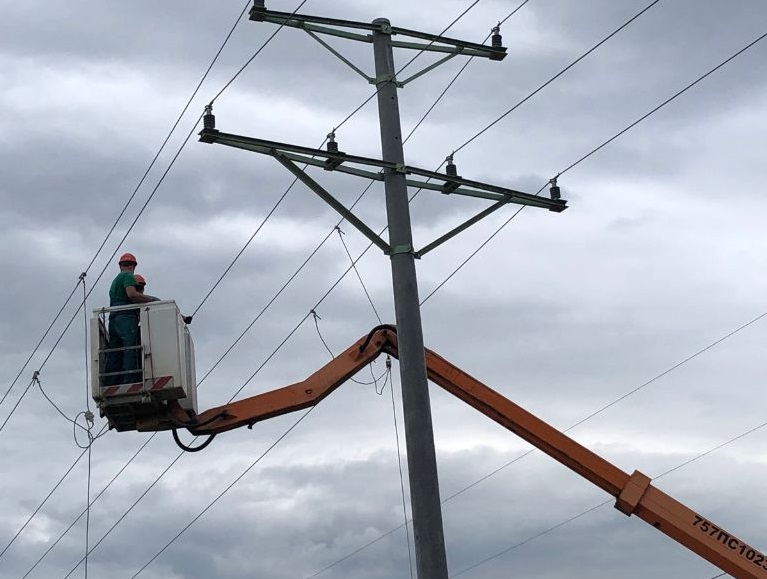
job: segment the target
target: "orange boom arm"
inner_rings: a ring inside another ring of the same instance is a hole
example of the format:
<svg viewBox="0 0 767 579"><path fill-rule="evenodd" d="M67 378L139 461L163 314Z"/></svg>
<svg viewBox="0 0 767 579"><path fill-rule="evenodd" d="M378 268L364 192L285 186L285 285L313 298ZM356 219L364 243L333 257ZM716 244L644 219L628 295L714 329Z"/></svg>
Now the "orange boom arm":
<svg viewBox="0 0 767 579"><path fill-rule="evenodd" d="M425 349L425 357L428 376L430 380L533 445L616 498L615 508L627 515L635 515L737 579L767 579L767 557L761 552L651 485L651 479L638 471L630 475L512 402L430 350ZM262 420L313 406L382 353L398 356L396 330L390 326L379 326L304 381L206 411L191 422L179 406L172 412L195 435L215 434L243 426L250 426ZM167 428L166 424L154 419L142 421L138 430L155 430Z"/></svg>

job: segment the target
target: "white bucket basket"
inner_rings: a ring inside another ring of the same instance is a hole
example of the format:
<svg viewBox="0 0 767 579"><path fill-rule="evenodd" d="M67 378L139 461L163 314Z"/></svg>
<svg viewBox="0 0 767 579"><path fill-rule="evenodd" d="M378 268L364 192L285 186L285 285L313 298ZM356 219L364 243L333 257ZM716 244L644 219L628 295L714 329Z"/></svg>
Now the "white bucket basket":
<svg viewBox="0 0 767 579"><path fill-rule="evenodd" d="M101 410L101 415L107 417L111 427L121 430L135 430L137 420L150 419L160 413L161 406L169 400L177 400L184 410L197 412L196 382L193 341L174 300L165 300L149 303L94 310L90 328L91 334L91 381L92 395ZM106 373L108 356L119 355L130 348L109 348L108 317L112 311L138 310L140 343L137 347L139 366L135 371Z"/></svg>

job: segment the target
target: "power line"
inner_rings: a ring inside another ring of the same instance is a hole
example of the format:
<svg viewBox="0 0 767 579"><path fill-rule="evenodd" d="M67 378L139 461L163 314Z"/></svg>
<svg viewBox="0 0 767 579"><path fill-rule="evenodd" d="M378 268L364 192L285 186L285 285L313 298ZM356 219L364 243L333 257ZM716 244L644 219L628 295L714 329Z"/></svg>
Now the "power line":
<svg viewBox="0 0 767 579"><path fill-rule="evenodd" d="M328 233L328 235L304 262L299 268L299 269L286 283L278 292L276 296L268 303L266 307L246 329L237 339L233 345L232 343L232 345L214 365L211 369L203 378L200 383L206 379L209 375L210 373L220 362L232 349L236 344L245 334L252 326L257 320L271 304L282 292L287 286L295 277L311 258L319 249L325 242L329 237L333 230L332 229L329 235ZM230 270L234 263L239 257L248 245L253 239L263 225L263 223L262 223L257 230L245 245L236 256L229 266L220 277L218 280L214 285L214 286L208 293L205 297L202 302L195 311L196 312L197 312L207 299L215 288ZM446 31L465 15L472 8L477 4L479 0L475 0L470 6L461 13L461 15L455 19L453 21L450 25L443 30L443 34ZM347 270L339 280L333 285L329 291L320 301L324 300L327 296L335 287L343 278L349 270L347 268ZM274 211L284 197L296 181L295 179L280 199L270 214ZM375 182L371 180L370 184L365 189L355 202L355 204L358 202L365 193L374 183ZM402 71L405 68L415 60L415 58L423 52L423 50L422 50L401 69ZM349 120L354 113L352 113L352 115L348 116L347 117L341 124ZM247 382L245 383L235 395L236 396L247 384ZM146 442L141 448L138 452L139 452L144 449L146 445L149 441ZM243 69L240 69L235 76L235 78L241 73ZM114 480L114 479L113 479L102 492L103 493L110 484L115 481ZM219 95L224 91L220 91L214 98L214 101ZM266 42L268 43L274 36L273 34ZM134 459L136 455L134 455L130 460L128 464ZM355 108L355 112L361 108L361 106L356 109ZM71 528L71 525L64 533L68 532L69 528ZM353 262L351 267L354 267L355 262ZM255 374L248 380L248 382L252 379ZM251 57L251 58L248 62L252 61L253 57ZM340 223L344 221L342 220L338 222L340 226ZM154 433L150 439L148 440L150 440L154 437ZM230 81L226 86L227 86L232 83ZM524 5L528 0L527 0L521 5ZM123 468L127 467L127 463ZM58 539L60 540L63 536L63 535ZM50 549L45 553L47 554L50 550ZM376 92L372 95L375 96ZM197 123L198 121L199 123L199 117L198 119ZM257 52L260 52L260 48L259 51ZM99 497L101 494L100 492ZM364 102L363 105L365 104ZM268 220L268 215L267 218ZM103 275L103 270L102 273ZM94 501L96 500L95 498ZM28 520L27 523L29 522Z"/></svg>
<svg viewBox="0 0 767 579"><path fill-rule="evenodd" d="M335 226L346 254L352 264L353 269L357 278L368 301L379 324L383 323L378 311L356 265L346 244L343 238L344 233L340 228L340 226Z"/></svg>
<svg viewBox="0 0 767 579"><path fill-rule="evenodd" d="M567 433L644 388L667 375L707 351L767 316L767 311L730 332L665 370L657 374L652 378L578 421L563 431ZM532 448L455 492L444 499L442 503L446 503L536 451L536 449ZM321 569L304 579L312 579L333 567L347 560L403 527L401 525L390 530L371 541ZM698 457L704 456L761 428L766 425L761 425L729 441ZM561 523L545 532L553 530L566 523ZM588 511L577 515L574 519L584 515Z"/></svg>
<svg viewBox="0 0 767 579"><path fill-rule="evenodd" d="M233 343L218 359L198 383L199 387L212 372L231 351L296 277L332 235L336 229L331 229L326 236L289 278ZM23 525L11 541L0 554L0 558L44 505L53 493L68 475L75 466L72 465ZM158 433L156 432L149 437L127 462L94 499L92 503L98 500L101 496L145 448ZM23 579L36 567L69 531L85 513L84 510L63 532L38 560L28 572ZM355 201L352 207L356 205L374 182L373 180ZM79 456L76 462L83 456ZM102 430L106 430L106 425Z"/></svg>
<svg viewBox="0 0 767 579"><path fill-rule="evenodd" d="M80 283L78 278L78 281L65 301L60 308L36 345L24 363L9 387L0 400L0 406L1 406L13 388L35 354L61 315L78 288Z"/></svg>
<svg viewBox="0 0 767 579"><path fill-rule="evenodd" d="M86 296L86 298L90 296L96 285L103 275L122 244L126 240L157 191L185 147L192 135L195 131L203 115L201 112L191 129L152 191L137 215L134 219L126 232L121 239L116 248L101 271L95 282ZM257 51L248 60L244 66L240 68L231 80L226 83L225 88L231 85L232 81L252 62L271 41L282 28L285 25L280 25L276 31L264 41ZM39 368L38 371L45 365L70 327L80 308L78 309L68 323ZM1 431L28 391L30 386L28 386L0 428ZM293 12L294 13L309 0L303 0ZM207 75L213 64L212 62L205 74ZM223 92L223 88L214 98L214 100ZM235 26L244 13L245 9L243 11L234 26ZM233 31L232 29L226 39L225 44ZM222 46L216 56L217 58L224 46Z"/></svg>
<svg viewBox="0 0 767 579"><path fill-rule="evenodd" d="M185 453L181 452L176 457L127 510L110 528L89 551L93 552L118 525L146 495L172 467L180 458ZM284 345L295 333L310 315L308 312L301 319L281 342L277 347L257 369L245 382L230 399L231 402L252 380L257 374L266 364ZM352 266L349 266L342 276L321 296L312 309L316 310L348 273L352 270ZM192 524L198 519L195 519L177 535L174 539L163 548L161 552L163 551L174 541ZM221 495L213 500L215 502L237 482L246 473L242 473ZM84 561L83 557L70 571L63 579L67 579L77 568ZM161 553L157 553L142 569L157 557ZM210 503L203 511L204 513L214 504ZM307 413L317 407L313 406Z"/></svg>
<svg viewBox="0 0 767 579"><path fill-rule="evenodd" d="M130 579L134 579L166 550L172 544L201 517L236 484L291 432L314 410L317 408L318 404L309 409L282 434L277 438L273 444L269 447L254 461L231 483L218 495L198 514L136 572Z"/></svg>
<svg viewBox="0 0 767 579"><path fill-rule="evenodd" d="M767 32L755 39L738 51L681 89L645 114L574 162L558 173L557 177L565 174L618 138L651 116L712 74L748 50L767 37ZM481 244L466 258L437 286L422 300L421 304L425 303L441 288L514 219L525 209L523 205L508 218ZM549 183L545 183L535 194L539 195Z"/></svg>
<svg viewBox="0 0 767 579"><path fill-rule="evenodd" d="M143 182L170 138L197 92L213 66L246 10L250 2L248 1L232 27L208 68L192 94L162 145L128 201L124 207L117 220L91 261L86 271L90 268L120 219ZM139 213L118 245L118 247L123 243L131 231L156 192L190 138L202 116L202 113L196 120L194 125L147 200L142 207ZM65 473L38 507L12 539L10 543L0 553L1 557L43 506L68 475L80 459L84 454L83 452L71 467ZM17 380L28 364L66 306L78 287L80 279L77 284L53 321L22 368L11 386L3 397L3 401ZM254 55L250 57L246 64L238 70L234 77L226 84L225 88L229 86L232 82L253 60L274 37L283 26L281 25L276 32L269 37L261 46ZM66 333L73 322L79 310L79 308L70 320L39 368L41 369L45 365ZM0 428L0 432L5 426L34 382L33 379L17 401L15 405ZM111 261L117 253L117 248L112 254L107 264L102 270L92 288L86 295L85 300L95 288L96 283L101 279ZM114 478L93 501L95 502L114 480ZM309 0L305 0L293 11L295 12ZM121 469L120 474L132 461L135 456ZM224 89L223 89L216 95L215 99L222 94ZM145 448L146 442L139 450L139 452ZM153 433L149 440L154 437ZM71 526L64 533L65 535ZM100 434L95 437L97 438L102 434ZM51 551L49 549L45 554ZM64 536L62 535L59 540Z"/></svg>
<svg viewBox="0 0 767 579"><path fill-rule="evenodd" d="M475 2L475 4L476 4L476 3ZM523 2L523 4L524 4L524 3ZM238 72L238 74L239 74L239 73Z"/></svg>
<svg viewBox="0 0 767 579"><path fill-rule="evenodd" d="M121 239L116 248L100 273L91 289L86 296L86 298L90 296L96 285L103 275L122 244L127 238L157 191L196 129L198 124L202 117L202 114L200 114L178 150L144 204L126 232ZM120 219L143 182L171 136L187 109L230 37L234 29L247 8L248 2L236 21L216 55L206 71L173 127L158 151L155 157L120 214L118 220ZM214 98L218 98L223 92L233 81L254 59L276 35L284 25L280 25L277 30L273 33L237 72L231 80L227 82L224 88ZM39 368L40 370L45 365L70 327L80 308L78 309L68 323ZM11 416L15 411L31 386L31 383L22 394L2 425L0 427L0 432L4 428ZM308 0L303 0L299 6L294 10L294 13L304 5ZM108 238L118 223L116 221L106 238ZM90 267L97 257L95 255L88 267ZM105 239L96 255L107 241ZM34 351L30 357L34 356ZM23 371L23 367L19 374Z"/></svg>
<svg viewBox="0 0 767 579"><path fill-rule="evenodd" d="M760 39L764 37L759 37L761 38L757 39L757 41L756 40L753 44L752 42L752 45L756 43L757 42L758 42L758 40L762 40ZM750 48L751 45L748 46L750 47L746 47L746 49L744 49L740 52L742 52L746 50L748 48ZM733 57L734 59L734 56L729 59L728 60L728 61L732 59ZM678 94L682 94L680 93L685 91L682 91ZM569 167L568 170L571 168L573 167ZM737 55L738 54L735 55L736 57ZM725 64L727 63L722 63ZM739 54L741 53L737 53ZM676 96L678 96L677 94ZM713 72L713 71L712 70L712 72ZM702 80L702 79L701 78L701 80ZM688 88L689 88L689 87L688 86ZM670 101L669 100L669 102L670 102ZM576 162L576 164L577 164L577 163ZM574 165L573 164L573 166L574 166ZM348 270L347 269L347 271L348 271ZM721 446L720 445L720 447L721 447ZM393 532L393 531L392 530L392 532Z"/></svg>
<svg viewBox="0 0 767 579"><path fill-rule="evenodd" d="M93 552L103 541L147 494L172 467L180 458L185 453L181 452L176 457L127 510L110 528L89 551ZM285 344L295 333L310 315L308 312L301 319L265 360L230 398L230 402L247 386L260 371ZM352 264L344 273L320 298L312 309L316 309L330 294L341 281L352 269ZM64 579L68 578L84 560L83 557L69 572ZM232 487L228 487L224 492L226 492ZM187 529L185 528L176 538ZM212 504L205 508L206 511ZM169 543L163 550L169 546ZM218 500L219 496L214 502Z"/></svg>
<svg viewBox="0 0 767 579"><path fill-rule="evenodd" d="M236 27L250 4L248 0L237 18L190 96L152 160L128 199L85 269L85 273L89 272L91 267L109 239L142 185L146 179L180 122L232 35ZM63 304L25 362L0 402L1 405L22 374L73 296L77 288L78 283Z"/></svg>
<svg viewBox="0 0 767 579"><path fill-rule="evenodd" d="M599 509L615 501L611 498L585 510L574 516L567 519L501 551L453 574L449 577L456 577L465 573L501 556L519 547L566 525L575 520ZM662 473L653 479L656 480L680 469L710 454L767 426L767 422L765 422L708 450ZM718 577L725 574L715 576Z"/></svg>
<svg viewBox="0 0 767 579"><path fill-rule="evenodd" d="M564 174L618 138L638 124L665 106L709 76L720 69L767 37L767 33L764 33L732 55L699 77L644 115L603 143L588 153L577 160L559 173Z"/></svg>
<svg viewBox="0 0 767 579"><path fill-rule="evenodd" d="M476 57L470 56L465 62L439 95L432 105L426 111L403 140L403 144L407 142L415 131L416 131L445 95L465 70ZM530 0L524 0L504 18L498 24L498 26L502 25L527 4ZM485 44L492 34L492 30L484 39L481 44Z"/></svg>
<svg viewBox="0 0 767 579"><path fill-rule="evenodd" d="M526 97L497 118L457 148L454 152L460 151L503 119L531 98L596 50L661 1L662 0L654 0L612 32L577 58L563 69L548 80Z"/></svg>
<svg viewBox="0 0 767 579"><path fill-rule="evenodd" d="M348 271L348 270L347 269L347 271ZM327 295L327 294L326 293L326 295Z"/></svg>
<svg viewBox="0 0 767 579"><path fill-rule="evenodd" d="M391 380L390 390L393 419L393 423L395 434L399 475L400 488L402 500L404 524L406 532L406 540L408 548L408 554L410 577L413 579L413 566L410 543L410 534L406 506L406 500L400 443L399 432L394 394L394 379L391 373L390 366L390 359L387 355L387 369L390 371L388 375Z"/></svg>

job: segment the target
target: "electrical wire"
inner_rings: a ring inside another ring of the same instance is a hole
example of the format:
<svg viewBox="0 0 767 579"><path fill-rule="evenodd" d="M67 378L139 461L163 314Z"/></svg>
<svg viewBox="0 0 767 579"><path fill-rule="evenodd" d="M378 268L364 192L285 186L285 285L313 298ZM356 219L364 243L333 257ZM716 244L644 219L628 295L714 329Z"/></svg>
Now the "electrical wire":
<svg viewBox="0 0 767 579"><path fill-rule="evenodd" d="M379 325L383 323L378 311L363 280L347 246L343 238L344 233L339 226L336 226L339 238L344 248L345 252L352 264L353 269L359 281L367 299L378 321Z"/></svg>
<svg viewBox="0 0 767 579"><path fill-rule="evenodd" d="M38 559L28 571L23 575L21 579L26 579L44 559L87 512L87 509L91 507L106 491L127 468L138 455L149 443L157 434L155 431L134 454L131 458L112 478L109 482L96 496L89 504L69 525ZM37 508L9 543L0 554L1 557L33 518L74 467L86 452L85 449L78 459L59 481L55 487L50 491L46 498Z"/></svg>
<svg viewBox="0 0 767 579"><path fill-rule="evenodd" d="M436 99L418 121L403 140L403 145L408 141L413 134L421 125L438 104L468 66L473 62L476 56L469 57ZM498 22L498 26L502 25L527 4L530 0L524 0L504 18ZM484 39L481 44L485 44L492 34L492 30Z"/></svg>
<svg viewBox="0 0 767 579"><path fill-rule="evenodd" d="M571 164L560 172L560 175L568 172L573 168L578 165L640 123L705 79L712 74L720 69L739 56L747 51L767 37L767 32L756 38L738 51L690 83L628 126L600 145Z"/></svg>
<svg viewBox="0 0 767 579"><path fill-rule="evenodd" d="M275 204L263 219L251 236L235 256L209 290L195 309L192 314L193 317L199 312L208 299L220 284L255 238L282 203L299 179L295 178L281 195Z"/></svg>
<svg viewBox="0 0 767 579"><path fill-rule="evenodd" d="M1 406L25 370L43 342L48 335L68 304L76 292L80 283L78 278L78 282L77 282L67 298L60 308L36 345L24 363L9 387L0 400L0 406Z"/></svg>
<svg viewBox="0 0 767 579"><path fill-rule="evenodd" d="M614 502L614 497L585 510L574 516L567 519L497 553L467 567L449 577L456 577L476 568L507 553L512 550L517 548L566 525L573 521ZM767 426L767 422L765 422L716 446L656 476L653 480L657 480L686 466L706 456Z"/></svg>
<svg viewBox="0 0 767 579"><path fill-rule="evenodd" d="M84 449L78 458L68 469L48 494L42 502L12 538L0 552L0 557L2 557L35 516L63 482L68 474L73 470L80 460L86 453L88 449Z"/></svg>
<svg viewBox="0 0 767 579"><path fill-rule="evenodd" d="M92 553L148 493L162 478L185 453L182 451L134 502L128 509L110 528L89 551ZM281 342L277 347L237 391L230 399L230 403L247 386L257 374L285 344L295 333L311 314L307 313L301 319ZM349 266L342 276L322 295L312 308L314 311L318 308L348 273L352 270L352 266ZM67 579L77 568L84 561L83 557L70 571L63 579ZM175 537L178 538L186 529L188 526ZM222 495L229 490L234 483L226 489ZM237 482L245 474L243 473L235 482ZM313 406L307 413L310 411L317 406ZM160 555L158 553L152 560ZM206 511L212 504L205 508ZM163 550L170 545L170 542Z"/></svg>
<svg viewBox="0 0 767 579"><path fill-rule="evenodd" d="M567 433L653 383L669 374L695 358L767 316L767 311L726 334L665 370L660 372L650 379L583 418L564 430L562 432ZM440 503L445 504L529 455L537 451L534 447L518 456L448 496ZM402 528L402 524L392 529L319 570L304 579L312 579L339 564L359 553ZM754 432L764 427L767 422L729 441L698 457L699 458ZM561 523L556 527L549 529L546 533L565 524ZM578 518L587 512L583 512L572 519Z"/></svg>
<svg viewBox="0 0 767 579"><path fill-rule="evenodd" d="M167 135L131 194L87 266L84 273L88 273L96 260L149 174L185 114L232 35L248 7L250 0L248 0L217 51L194 90L179 114ZM0 406L8 395L36 353L73 296L79 284L79 279L77 284L65 301L23 365L13 382L0 401Z"/></svg>
<svg viewBox="0 0 767 579"><path fill-rule="evenodd" d="M358 113L366 105L374 98L378 95L380 89L378 88L339 123L334 127L333 131L339 129ZM438 37L442 35L450 29L478 4L480 0L475 0L465 9L449 24L438 33ZM395 76L399 74L409 67L414 61L426 52L427 48L434 44L435 40L431 40L425 47L421 49L407 62L398 70L395 72ZM530 0L525 0L522 5L526 4ZM512 14L519 9L518 7Z"/></svg>
<svg viewBox="0 0 767 579"><path fill-rule="evenodd" d="M738 51L706 72L620 131L600 144L558 173L558 177L568 172L618 138L657 112L709 76L748 50L767 37L767 32L756 38ZM422 306L453 277L515 218L524 210L525 205L518 209L508 218L480 245L466 258L439 284L420 302ZM545 183L537 192L536 196L540 194L549 183Z"/></svg>
<svg viewBox="0 0 767 579"><path fill-rule="evenodd" d="M256 230L251 237L238 252L230 263L191 315L194 316L229 272L240 257L248 247L268 219L281 203L292 188L299 180L295 177L286 190L261 224ZM366 99L333 128L333 132L340 128L350 120L369 102L379 93L378 89ZM446 27L439 33L440 35L447 31L468 13L481 0L475 0ZM403 71L427 50L425 48L418 51L398 72L399 73ZM211 101L211 106L223 90L223 88ZM529 1L525 0L512 14ZM320 148L324 146L327 140L327 138L317 147ZM427 47L432 45L435 41L430 41L427 45ZM278 31L285 25L281 23L277 30ZM232 80L245 68L243 67ZM411 135L415 130L417 126L411 131ZM294 12L298 10L302 6L299 6ZM376 181L371 181L371 185ZM232 83L230 81L226 86Z"/></svg>
<svg viewBox="0 0 767 579"><path fill-rule="evenodd" d="M90 268L116 226L119 220L125 212L128 206L136 194L151 169L173 133L194 97L216 61L221 52L231 36L235 27L241 18L250 2L247 2L243 10L227 36L224 42L218 51L192 95L173 126L173 127L155 156L146 172L135 189L133 193L121 212L117 220L112 227L96 253L92 259L86 271ZM138 216L134 220L129 229L119 243L123 243L145 209L151 199L168 173L174 163L196 128L203 115L200 115L184 141L181 147L173 158L170 164L164 173L140 211ZM18 374L11 386L5 394L2 400L6 398L13 386L32 358L62 313L76 291L79 284L79 279L70 295L55 317ZM83 456L84 452L75 462L70 469L68 469L60 480L56 484L51 491L22 527L12 539L10 543L0 553L0 558L25 528L31 520L39 511L46 502L72 470L77 462ZM77 314L76 311L40 367L41 369L45 365L68 330ZM11 416L18 407L21 401L34 383L33 379L18 400L9 414L3 423L0 427L0 432L5 427ZM235 79L246 67L274 37L276 33L269 37L265 43L261 47L236 74ZM100 280L106 270L106 265L98 277L96 283ZM42 394L55 406L41 387ZM95 287L95 283L94 286L85 296L86 300ZM115 249L109 261L113 259L117 252ZM99 438L105 430L103 428L101 433L93 439ZM93 500L97 500L103 492L103 491ZM139 452L145 448L146 444L139 449ZM228 87L232 83L231 79L226 86ZM299 6L303 6L307 0L305 0ZM128 466L130 462L119 472L122 473L124 468ZM215 98L221 95L222 89ZM35 564L35 567L42 559ZM150 439L154 437L154 433ZM50 548L46 553L50 552ZM109 486L108 484L104 491ZM72 527L70 526L67 531ZM64 536L62 535L59 540ZM131 460L136 457L134 456ZM114 481L114 479L109 484Z"/></svg>
<svg viewBox="0 0 767 579"><path fill-rule="evenodd" d="M289 278L254 319L250 323L229 348L219 357L217 361L198 383L198 388L211 373L232 350L237 344L276 300L332 235L336 229L331 229L326 236L299 267ZM69 474L75 465L73 464L56 484L52 490L35 510L0 554L0 558L36 515L57 488ZM150 436L95 498L93 502L99 499L103 494L159 433L155 432ZM86 513L83 511L59 536L48 548L22 579L26 578L82 517ZM365 189L352 206L356 204L373 183L372 180L370 185ZM97 438L107 432L105 426ZM83 456L81 454L74 464Z"/></svg>
<svg viewBox="0 0 767 579"><path fill-rule="evenodd" d="M123 236L102 270L93 286L87 295L89 296L115 256L118 252L120 247L124 242L132 231L148 205L151 201L183 150L202 119L203 113L201 113L194 124L152 191L134 219L126 232ZM276 31L264 41L259 48L237 72L232 79L225 84L224 88L217 93L213 100L219 97L223 92L261 52L271 41L282 28L281 24ZM64 329L40 367L40 370L45 365L70 327L79 310L79 307ZM1 431L28 391L29 387L27 388L19 399L4 423L0 428ZM225 45L248 5L246 5L226 39L224 45ZM223 49L223 44L214 60L211 64L200 84L202 83L209 72L218 56ZM309 0L303 0L294 11L294 13L308 1ZM174 130L180 120L180 116L178 120L174 126ZM133 194L134 195L140 186L139 184ZM193 99L194 95L190 97L190 101ZM187 103L184 113L189 105ZM195 95L199 87L195 89ZM166 140L170 138L170 133ZM159 157L160 151L157 154Z"/></svg>
<svg viewBox="0 0 767 579"><path fill-rule="evenodd" d="M254 54L249 58L233 76L210 101L211 105L217 100L252 62L272 40L282 29L285 23L281 23ZM290 13L290 17L294 15L306 4L308 0L302 0L298 6Z"/></svg>
<svg viewBox="0 0 767 579"><path fill-rule="evenodd" d="M391 396L392 410L396 444L401 496L402 500L404 525L406 533L406 540L408 548L409 568L411 579L413 579L413 564L411 550L411 543L406 504L406 497L401 453L401 449L394 393L394 381L391 375L391 358L387 354L386 365L389 373L387 377L391 380L390 392Z"/></svg>
<svg viewBox="0 0 767 579"><path fill-rule="evenodd" d="M313 411L318 407L319 403L310 408L295 422L275 440L273 444L270 446L221 492L199 513L138 570L130 579L134 579L139 575L185 532L211 508L254 467L301 423Z"/></svg>
<svg viewBox="0 0 767 579"><path fill-rule="evenodd" d="M509 109L454 150L454 152L460 151L494 126L499 122L541 91L569 70L603 45L662 0L654 0L608 35L593 46L548 80L522 100Z"/></svg>
<svg viewBox="0 0 767 579"><path fill-rule="evenodd" d="M74 425L74 427L78 427L85 431L88 429L81 425L75 420L66 415L61 409L49 396L45 391L39 378L39 373L36 372L32 379L32 384L37 384L39 389L43 396L64 419Z"/></svg>
<svg viewBox="0 0 767 579"><path fill-rule="evenodd" d="M89 550L90 526L90 492L91 486L92 460L92 440L87 449L88 456L87 463L88 470L87 475L86 513L85 534L85 550L84 573L85 579L87 579L89 566L88 556Z"/></svg>
<svg viewBox="0 0 767 579"><path fill-rule="evenodd" d="M534 92L525 99L519 103L514 107L508 111L493 123L494 125L501 120L501 119L509 114L524 102L533 96L543 88L554 80L560 76L575 64L581 60L586 56L592 52L602 44L608 40L618 32L624 28L632 21L647 10L656 4L657 4L657 0L646 7L643 11L636 15L629 21L620 27L620 28L604 39L594 47L585 53L561 72L556 75L541 87ZM655 112L670 102L675 98L679 96L685 92L695 84L707 76L720 68L726 64L734 58L741 54L750 48L764 37L764 34L748 45L719 65L714 69L710 71L693 83L675 95L670 99L666 101L660 106L653 110L650 114ZM366 545L334 563L324 568L316 574L312 575L306 579L310 579L316 576L335 565L341 562L346 560L350 557L385 537L391 534L397 530L402 527L398 527L379 537L372 542ZM454 272L430 294L421 302L423 303L426 301L453 276L457 272ZM473 137L468 141L459 147L459 149L464 147L479 136L481 134L488 130L491 127L489 126ZM759 319L764 316L762 315L748 323L741 328L732 333L734 333L753 323ZM566 169L568 170L572 169L576 165L583 160L591 154L585 156L582 160L575 163ZM626 131L624 130L617 136L610 139L609 142L611 142ZM690 359L698 355L704 351L709 348L707 348L697 354L696 354L689 358ZM640 121L647 117L650 115L645 115ZM514 215L518 214L521 209L514 214ZM630 126L634 126L638 123L635 123ZM469 259L477 253L475 252ZM603 147L599 147L597 150L601 149ZM479 248L484 247L484 244ZM678 364L675 368L680 365L682 364ZM541 187L541 192L543 189ZM711 347L713 347L714 343ZM459 270L461 266L460 265Z"/></svg>
<svg viewBox="0 0 767 579"><path fill-rule="evenodd" d="M309 262L319 251L333 234L336 229L331 229L321 241L307 257L293 274L287 279L276 293L250 322L234 341L223 353L201 379L198 386L202 384L227 356L260 319L267 310L272 305L299 274ZM360 194L351 207L353 209L374 182L372 180L367 188ZM341 219L338 223L339 225L345 220Z"/></svg>

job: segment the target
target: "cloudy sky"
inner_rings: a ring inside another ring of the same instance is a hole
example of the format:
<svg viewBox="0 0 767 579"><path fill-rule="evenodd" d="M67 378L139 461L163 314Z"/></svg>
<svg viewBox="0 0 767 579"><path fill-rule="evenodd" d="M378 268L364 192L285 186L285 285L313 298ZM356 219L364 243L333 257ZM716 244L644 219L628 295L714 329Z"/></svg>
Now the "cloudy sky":
<svg viewBox="0 0 767 579"><path fill-rule="evenodd" d="M186 313L198 310L193 325L201 409L298 381L329 360L317 330L334 352L344 349L378 322L353 271L334 286L368 242L347 223L333 233L338 216L305 187L291 185L292 177L272 158L186 139L205 105L276 30L275 25L241 21L179 125L99 254L98 250L243 7L244 2L25 2L5 2L0 17L0 257L4 274L0 328L0 455L0 578L83 577L86 539L85 508L89 467L69 424L29 381L38 368L43 389L69 418L87 408L81 285L28 366L26 360L86 268L87 311L105 304L108 285L117 269L112 252L133 251L154 295L175 299ZM417 263L426 345L556 427L564 430L617 400L569 433L626 471L643 470L665 491L764 551L767 547L765 516L767 466L764 373L767 317L727 336L765 313L764 140L767 130L766 39L561 177L567 212L525 209L445 284L446 278L517 211L510 205ZM404 452L397 364L381 396L370 384L349 383L322 403L260 460L301 415L291 415L220 436L203 453L180 455L169 434L109 433L92 446L91 497L109 487L90 509L88 573L104 579L401 578L410 576L390 386ZM721 571L638 520L614 511L609 496L434 386L432 406L450 574L467 578L526 577L711 579ZM534 193L552 177L767 31L767 6L755 0L662 0L553 83L456 153L459 172L465 176ZM408 164L430 169L646 6L649 2L530 0L501 29L510 55L500 63L475 58L405 145ZM220 130L314 147L372 93L370 85L296 29L283 29L215 101ZM471 4L470 0L307 1L301 12L367 21L386 16L397 26L439 33ZM422 247L485 204L424 191L411 203L416 245ZM404 134L412 129L466 61L458 57L409 85L400 94ZM520 3L515 0L480 0L447 34L478 42ZM372 249L358 262L359 274L384 321L394 322L388 259ZM374 100L336 131L343 151L381 156ZM312 174L349 206L366 189L367 181L320 172ZM355 210L375 230L386 225L382 186L377 183L363 195ZM371 46L334 39L333 45L372 74ZM269 8L292 12L299 2L270 0ZM258 229L256 235L207 300L206 295ZM660 378L653 379L726 336L724 340ZM401 66L414 54L403 50L394 56ZM221 357L249 325L250 329L222 361ZM279 291L315 250L314 255L276 298ZM412 70L433 60L421 55Z"/></svg>

